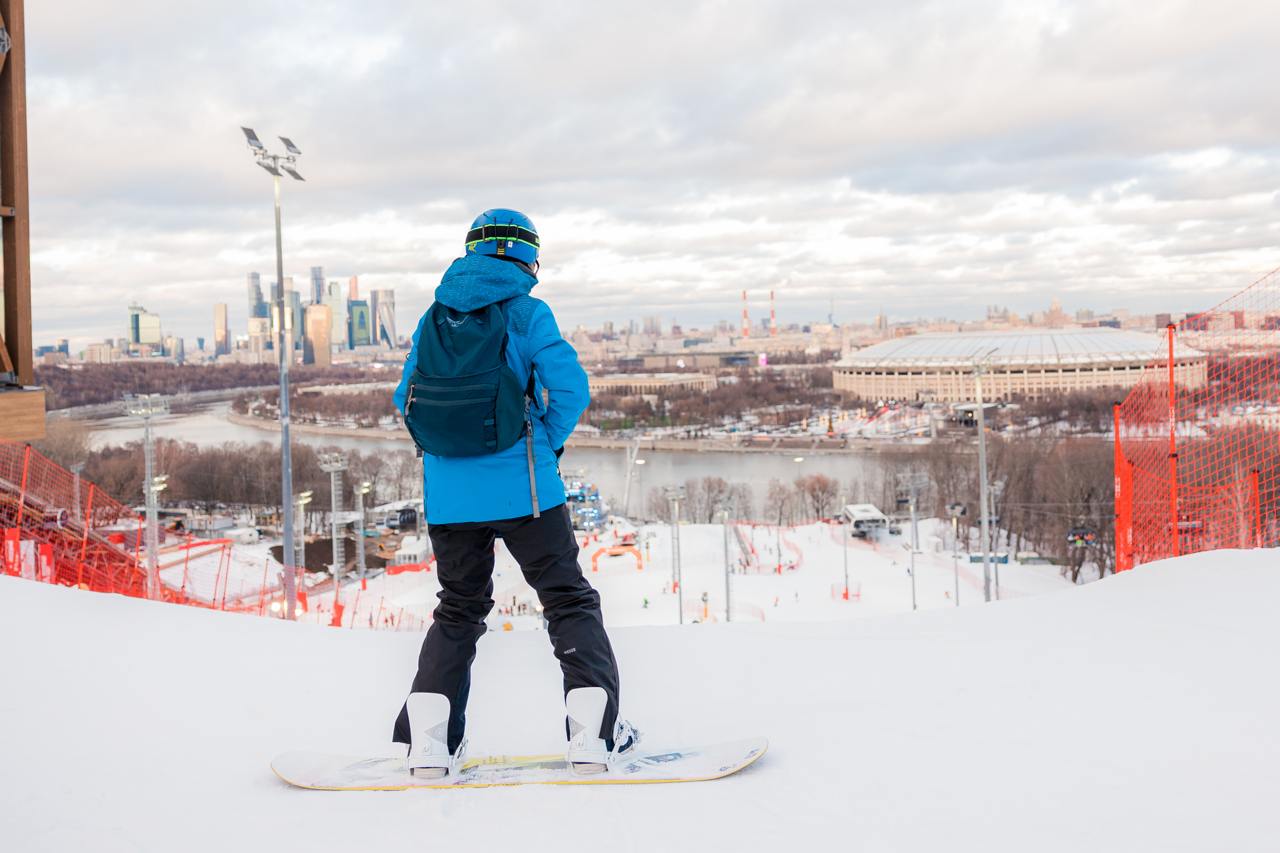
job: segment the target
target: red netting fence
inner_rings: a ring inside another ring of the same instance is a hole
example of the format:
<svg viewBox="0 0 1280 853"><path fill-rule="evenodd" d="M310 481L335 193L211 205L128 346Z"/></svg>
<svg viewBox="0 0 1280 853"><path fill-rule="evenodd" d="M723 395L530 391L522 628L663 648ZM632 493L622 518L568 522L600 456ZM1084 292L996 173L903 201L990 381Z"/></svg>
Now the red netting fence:
<svg viewBox="0 0 1280 853"><path fill-rule="evenodd" d="M1159 354L1115 412L1116 571L1121 571L1145 562L1204 550L1280 546L1280 273L1278 269L1214 308L1165 327Z"/></svg>
<svg viewBox="0 0 1280 853"><path fill-rule="evenodd" d="M147 597L144 526L137 512L46 457L28 445L0 441L0 572L43 582L141 598ZM202 540L186 536L173 537L160 549L158 569L161 600L204 608L276 616L283 603L278 564L261 555L249 554L226 539ZM327 591L314 589L308 608L306 573L300 573L302 618L338 626L398 630L421 630L427 621L367 589L364 583L344 589L336 602L330 580Z"/></svg>

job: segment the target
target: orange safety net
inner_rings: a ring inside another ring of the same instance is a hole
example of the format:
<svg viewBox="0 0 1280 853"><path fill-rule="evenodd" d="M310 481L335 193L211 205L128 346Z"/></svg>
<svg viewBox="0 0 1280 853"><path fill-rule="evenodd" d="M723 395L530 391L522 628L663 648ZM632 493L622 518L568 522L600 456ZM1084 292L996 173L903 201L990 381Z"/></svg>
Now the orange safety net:
<svg viewBox="0 0 1280 853"><path fill-rule="evenodd" d="M145 566L144 526L137 512L41 454L29 445L0 441L0 573L18 575L43 582L141 598L147 597L147 574ZM254 581L253 589L229 595L233 554L231 540L198 540L186 535L179 545L165 547L159 569L174 571L173 581L159 587L162 600L204 608L272 616L282 610L282 593L270 574L270 564L263 560L261 582ZM401 607L388 604L383 597L362 601L358 592L350 608L328 594L324 608L329 625L389 630L423 630L426 621ZM201 557L214 565L212 591L197 595L189 581L188 566ZM299 588L300 612L308 612L306 590Z"/></svg>
<svg viewBox="0 0 1280 853"><path fill-rule="evenodd" d="M1280 546L1280 273L1278 269L1214 308L1165 327L1161 347L1140 381L1115 409L1116 571L1154 560L1213 549Z"/></svg>
<svg viewBox="0 0 1280 853"><path fill-rule="evenodd" d="M28 445L0 441L0 527L18 531L18 538L47 546L52 562L48 572L41 572L42 579L61 584L142 597L146 593L146 577L137 560L143 532L134 511L40 454ZM6 572L18 574L20 555L13 552L16 542L6 545L4 564Z"/></svg>

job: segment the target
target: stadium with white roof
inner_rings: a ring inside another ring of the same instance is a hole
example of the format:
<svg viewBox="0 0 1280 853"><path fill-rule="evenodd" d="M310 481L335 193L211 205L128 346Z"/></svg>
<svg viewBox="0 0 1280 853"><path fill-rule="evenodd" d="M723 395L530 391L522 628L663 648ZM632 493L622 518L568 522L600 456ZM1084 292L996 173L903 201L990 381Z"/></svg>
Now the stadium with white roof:
<svg viewBox="0 0 1280 853"><path fill-rule="evenodd" d="M973 402L975 364L984 362L983 397L988 400L1028 399L1109 388L1130 388L1138 382L1146 368L1164 357L1164 336L1105 328L1054 330L1031 329L1013 331L912 335L878 343L844 357L834 368L834 388L845 396L873 400ZM1175 382L1187 388L1199 388L1207 381L1207 355L1181 345L1175 351Z"/></svg>

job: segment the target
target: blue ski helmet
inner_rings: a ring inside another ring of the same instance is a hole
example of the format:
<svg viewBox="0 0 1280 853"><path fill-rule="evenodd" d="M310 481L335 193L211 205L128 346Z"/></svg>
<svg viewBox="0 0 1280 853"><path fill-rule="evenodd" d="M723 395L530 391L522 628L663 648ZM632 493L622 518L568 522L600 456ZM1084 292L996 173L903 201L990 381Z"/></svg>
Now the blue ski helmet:
<svg viewBox="0 0 1280 853"><path fill-rule="evenodd" d="M537 262L539 249L539 239L532 221L522 213L511 209L497 208L485 211L475 218L465 240L467 253L488 255L518 261L530 266Z"/></svg>

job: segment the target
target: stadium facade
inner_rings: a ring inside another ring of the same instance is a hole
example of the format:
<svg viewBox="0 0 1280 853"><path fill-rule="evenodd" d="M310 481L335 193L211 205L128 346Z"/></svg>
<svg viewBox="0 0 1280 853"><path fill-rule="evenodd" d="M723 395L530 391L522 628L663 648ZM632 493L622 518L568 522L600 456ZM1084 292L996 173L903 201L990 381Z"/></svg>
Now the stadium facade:
<svg viewBox="0 0 1280 853"><path fill-rule="evenodd" d="M1092 329L1038 330L912 335L878 343L844 357L834 368L834 388L844 396L873 400L973 402L975 363L982 359L987 365L982 388L987 400L1032 399L1109 388L1127 389L1137 384L1146 369L1166 356L1166 339L1159 335L1103 328ZM1180 344L1174 358L1175 382L1187 388L1200 388L1207 382L1207 355Z"/></svg>

